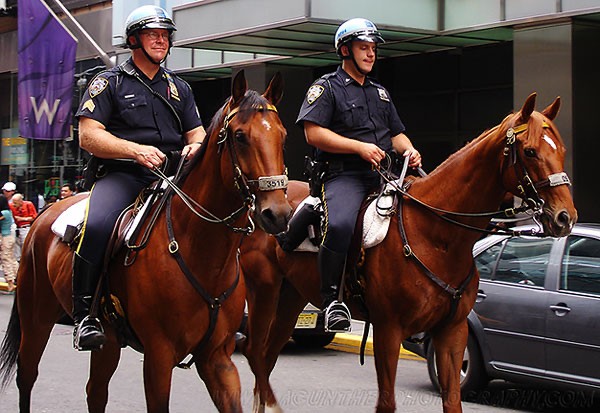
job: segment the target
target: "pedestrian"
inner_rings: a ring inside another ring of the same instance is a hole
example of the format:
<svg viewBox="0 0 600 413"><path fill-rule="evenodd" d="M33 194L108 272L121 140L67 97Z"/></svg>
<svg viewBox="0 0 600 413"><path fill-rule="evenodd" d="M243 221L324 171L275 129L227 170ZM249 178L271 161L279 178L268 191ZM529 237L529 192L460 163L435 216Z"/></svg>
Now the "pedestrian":
<svg viewBox="0 0 600 413"><path fill-rule="evenodd" d="M9 204L11 210L16 224L16 229L15 256L18 262L20 260L22 247L25 239L33 222L37 216L37 212L33 203L23 199L23 195L19 193L15 193L12 198L12 203Z"/></svg>
<svg viewBox="0 0 600 413"><path fill-rule="evenodd" d="M160 7L147 5L137 8L126 18L125 29L126 46L131 50L131 57L119 66L100 73L89 84L76 115L79 120L79 138L81 147L98 158L103 165L103 173L92 186L82 236L75 252L73 268L73 317L75 325L73 346L79 350L99 349L105 340L100 321L89 317L89 309L102 267L105 250L115 223L121 211L133 202L141 190L157 179L150 169L159 167L165 159L167 151L180 150L188 160L198 151L205 134L190 86L175 74L161 66L172 46L172 34L177 28L165 10ZM121 162L117 159L129 159L136 162Z"/></svg>
<svg viewBox="0 0 600 413"><path fill-rule="evenodd" d="M69 197L75 195L75 187L74 185L69 183L64 183L66 184L63 184L60 190L60 198L61 200Z"/></svg>
<svg viewBox="0 0 600 413"><path fill-rule="evenodd" d="M9 202L10 203L13 196L16 191L16 184L13 182L9 181L4 184L2 188L2 192L4 196Z"/></svg>
<svg viewBox="0 0 600 413"><path fill-rule="evenodd" d="M313 83L308 90L300 110L297 123L303 126L306 140L315 150L316 161L326 163L327 171L320 192L325 212L324 234L318 255L318 265L321 278L322 308L325 312L326 331L350 331L350 312L344 303L338 300L340 284L359 208L369 191L379 184L379 174L374 170L389 152L394 150L408 158L410 167L421 166L421 157L405 133L405 128L387 90L368 75L376 62L378 44L385 42L373 22L362 18L354 18L340 25L335 35L335 49L342 62L335 72L324 75Z"/></svg>
<svg viewBox="0 0 600 413"><path fill-rule="evenodd" d="M17 261L14 254L15 237L14 232L14 220L6 197L0 195L0 232L1 236L0 257L4 274L4 277L8 285L7 290L10 293L14 292L16 287Z"/></svg>

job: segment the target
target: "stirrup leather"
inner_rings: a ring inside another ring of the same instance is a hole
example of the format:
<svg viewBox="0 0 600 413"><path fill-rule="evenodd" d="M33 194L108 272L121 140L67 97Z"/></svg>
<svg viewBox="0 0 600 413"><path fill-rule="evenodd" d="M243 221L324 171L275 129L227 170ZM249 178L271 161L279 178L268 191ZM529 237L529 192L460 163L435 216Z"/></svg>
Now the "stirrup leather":
<svg viewBox="0 0 600 413"><path fill-rule="evenodd" d="M324 322L326 332L351 332L351 315L349 309L343 302L338 301L334 301L326 307Z"/></svg>

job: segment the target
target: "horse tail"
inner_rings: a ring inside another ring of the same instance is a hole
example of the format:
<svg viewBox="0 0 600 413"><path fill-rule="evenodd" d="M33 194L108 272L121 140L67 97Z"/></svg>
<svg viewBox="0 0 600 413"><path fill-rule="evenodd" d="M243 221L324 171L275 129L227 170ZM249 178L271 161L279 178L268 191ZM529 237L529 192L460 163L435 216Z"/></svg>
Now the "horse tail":
<svg viewBox="0 0 600 413"><path fill-rule="evenodd" d="M21 328L17 303L15 299L12 310L6 333L0 348L0 390L3 390L11 380L15 372L16 368L17 362L21 339Z"/></svg>

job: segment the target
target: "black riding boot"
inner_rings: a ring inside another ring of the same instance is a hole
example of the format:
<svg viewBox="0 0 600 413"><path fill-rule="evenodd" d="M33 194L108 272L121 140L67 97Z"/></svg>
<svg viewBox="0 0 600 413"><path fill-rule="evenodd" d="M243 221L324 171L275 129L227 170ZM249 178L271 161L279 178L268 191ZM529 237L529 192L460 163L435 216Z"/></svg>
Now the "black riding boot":
<svg viewBox="0 0 600 413"><path fill-rule="evenodd" d="M304 204L294 215L289 222L287 231L276 235L276 237L282 249L287 252L290 252L294 250L306 239L309 234L308 227L311 225L317 225L320 220L320 213L314 210L313 204Z"/></svg>
<svg viewBox="0 0 600 413"><path fill-rule="evenodd" d="M99 278L100 269L75 253L73 264L73 319L75 323L75 327L73 335L73 345L75 349L82 351L100 349L105 341L105 336L100 322L97 318L93 318L89 316L90 307Z"/></svg>
<svg viewBox="0 0 600 413"><path fill-rule="evenodd" d="M340 284L345 267L346 254L335 252L321 244L318 255L318 264L321 277L321 286L322 308L325 312L325 331L334 332L349 332L351 328L351 317L350 312L346 305L339 300L339 292Z"/></svg>

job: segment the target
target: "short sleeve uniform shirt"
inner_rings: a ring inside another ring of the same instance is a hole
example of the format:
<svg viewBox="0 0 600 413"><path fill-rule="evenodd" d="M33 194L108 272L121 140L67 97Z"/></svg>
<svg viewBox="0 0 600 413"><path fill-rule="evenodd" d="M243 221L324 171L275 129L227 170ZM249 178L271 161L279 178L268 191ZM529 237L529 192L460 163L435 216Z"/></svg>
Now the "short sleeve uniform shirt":
<svg viewBox="0 0 600 413"><path fill-rule="evenodd" d="M368 76L362 86L349 76L342 68L338 67L336 71L317 79L309 89L305 97L298 116L297 123L309 121L326 128L344 137L375 144L386 152L392 149L391 138L405 131L405 127L399 117L396 109L387 90ZM333 154L317 150L317 160L339 160L351 162L363 162L359 155Z"/></svg>
<svg viewBox="0 0 600 413"><path fill-rule="evenodd" d="M179 129L178 122L169 108L159 97L155 96L135 78L116 67L99 74L91 82L83 97L76 115L91 118L103 124L110 133L123 139L157 147L162 151L179 150L184 146L183 133L202 125L190 85L171 72L161 67L152 80L148 79L140 70L136 70L142 80L170 103L180 117L183 131ZM129 63L135 68L130 58Z"/></svg>

